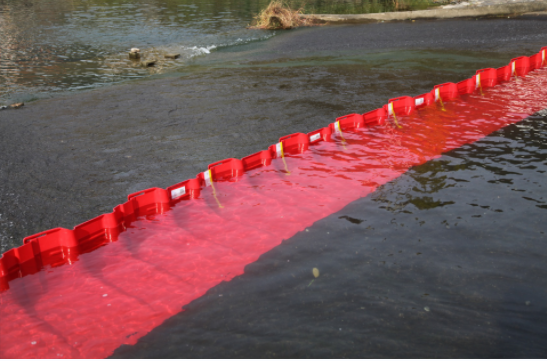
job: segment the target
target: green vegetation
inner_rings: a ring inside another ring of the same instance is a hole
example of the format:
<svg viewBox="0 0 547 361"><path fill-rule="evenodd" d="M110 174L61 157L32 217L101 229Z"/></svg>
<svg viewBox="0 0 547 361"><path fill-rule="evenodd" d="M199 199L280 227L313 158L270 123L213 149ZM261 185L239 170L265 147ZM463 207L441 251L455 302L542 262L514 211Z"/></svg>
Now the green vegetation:
<svg viewBox="0 0 547 361"><path fill-rule="evenodd" d="M287 3L293 9L301 9L303 13L328 14L356 14L415 10L422 10L430 8L445 2L444 0L292 0Z"/></svg>

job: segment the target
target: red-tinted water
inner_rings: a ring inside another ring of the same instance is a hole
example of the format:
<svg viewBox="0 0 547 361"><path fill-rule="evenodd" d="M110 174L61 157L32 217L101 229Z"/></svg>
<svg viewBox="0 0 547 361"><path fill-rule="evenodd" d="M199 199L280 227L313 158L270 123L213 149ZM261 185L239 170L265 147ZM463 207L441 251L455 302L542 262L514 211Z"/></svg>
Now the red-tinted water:
<svg viewBox="0 0 547 361"><path fill-rule="evenodd" d="M398 118L401 129L394 126L391 119L383 125L363 128L355 132L344 133L345 145L336 134L333 142L323 142L311 147L305 154L286 157L288 175L281 159L274 160L271 166L252 170L235 182L215 183L217 198L224 208L219 208L209 187L202 191L200 199L181 202L168 213L137 221L113 243L80 257L74 264L48 269L36 274L12 281L9 290L0 295L0 356L6 358L101 358L109 355L122 344L133 344L142 336L216 285L243 273L246 265L255 261L264 253L317 221L375 190L377 186L392 180L413 166L438 157L442 153L480 139L503 126L517 122L547 106L547 69L540 69L521 79L485 90L484 96L470 95L444 104L446 112L434 106L417 111L410 116Z"/></svg>

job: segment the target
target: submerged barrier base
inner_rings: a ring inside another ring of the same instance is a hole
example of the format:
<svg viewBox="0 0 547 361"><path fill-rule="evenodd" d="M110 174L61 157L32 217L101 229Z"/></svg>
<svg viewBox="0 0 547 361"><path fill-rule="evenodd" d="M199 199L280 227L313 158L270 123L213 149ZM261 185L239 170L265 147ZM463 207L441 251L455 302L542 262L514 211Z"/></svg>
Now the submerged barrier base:
<svg viewBox="0 0 547 361"><path fill-rule="evenodd" d="M509 124L515 123L547 106L547 69L541 68L544 50L538 56L514 59L507 67L493 70L484 69L465 82L440 84L429 94L391 99L385 107L363 114L353 114L339 118L329 126L307 134L299 133L283 137L268 149L242 159L228 159L213 164L195 178L164 189L155 188L132 194L126 203L115 208L113 213L98 217L71 230L55 229L26 238L24 246L6 253L1 260L0 274L4 291L0 295L0 356L7 358L101 358L109 355L122 344L133 344L142 336L216 285L243 273L246 265L255 261L264 253L312 224L397 177L412 167L436 158L442 153L475 141ZM535 70L529 74L531 59Z"/></svg>

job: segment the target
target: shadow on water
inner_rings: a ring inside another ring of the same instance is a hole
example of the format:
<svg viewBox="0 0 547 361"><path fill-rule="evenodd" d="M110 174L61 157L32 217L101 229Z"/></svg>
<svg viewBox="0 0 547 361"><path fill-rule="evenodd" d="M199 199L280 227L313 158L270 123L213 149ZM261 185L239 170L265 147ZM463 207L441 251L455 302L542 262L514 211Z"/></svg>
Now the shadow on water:
<svg viewBox="0 0 547 361"><path fill-rule="evenodd" d="M354 202L287 240L246 267L244 274L210 289L206 295L185 306L184 311L172 317L132 346L122 345L112 356L133 358L188 357L322 357L521 358L545 357L547 349L543 341L547 335L547 279L544 210L545 195L543 178L547 168L547 117L536 115L520 123L506 127L476 143L448 152L440 158L416 167L371 195ZM320 277L314 278L312 268L320 269Z"/></svg>

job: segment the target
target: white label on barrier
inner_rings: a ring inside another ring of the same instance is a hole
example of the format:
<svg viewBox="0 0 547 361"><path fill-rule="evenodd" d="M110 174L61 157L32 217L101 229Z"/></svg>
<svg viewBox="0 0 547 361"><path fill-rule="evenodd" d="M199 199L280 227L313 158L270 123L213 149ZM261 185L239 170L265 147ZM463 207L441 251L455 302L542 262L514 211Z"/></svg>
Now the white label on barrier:
<svg viewBox="0 0 547 361"><path fill-rule="evenodd" d="M337 121L333 124L335 125L335 130L337 133L341 133L341 130L339 121Z"/></svg>
<svg viewBox="0 0 547 361"><path fill-rule="evenodd" d="M321 138L321 137L320 133L316 133L316 134L310 136L310 142L313 142Z"/></svg>
<svg viewBox="0 0 547 361"><path fill-rule="evenodd" d="M424 98L418 98L416 99L415 100L415 105L416 107L422 105L424 102Z"/></svg>
<svg viewBox="0 0 547 361"><path fill-rule="evenodd" d="M210 186L211 184L211 172L212 171L208 170L204 172L203 171L203 175L205 182L206 186Z"/></svg>
<svg viewBox="0 0 547 361"><path fill-rule="evenodd" d="M480 73L476 75L476 85L475 87L476 89L480 87Z"/></svg>
<svg viewBox="0 0 547 361"><path fill-rule="evenodd" d="M388 105L388 115L392 115L394 112L393 106L393 102L390 102Z"/></svg>
<svg viewBox="0 0 547 361"><path fill-rule="evenodd" d="M542 50L542 66L545 60L545 50Z"/></svg>
<svg viewBox="0 0 547 361"><path fill-rule="evenodd" d="M185 194L186 194L185 186L179 188L171 190L171 198L174 199L175 199Z"/></svg>
<svg viewBox="0 0 547 361"><path fill-rule="evenodd" d="M276 153L277 157L281 157L282 155L282 144L281 142L276 144Z"/></svg>
<svg viewBox="0 0 547 361"><path fill-rule="evenodd" d="M512 65L512 73L516 73L515 72L516 65L514 64L517 62L512 62L511 67Z"/></svg>
<svg viewBox="0 0 547 361"><path fill-rule="evenodd" d="M435 91L435 101L438 101L440 97L440 88L436 88Z"/></svg>

